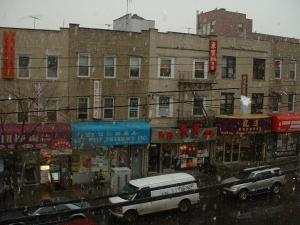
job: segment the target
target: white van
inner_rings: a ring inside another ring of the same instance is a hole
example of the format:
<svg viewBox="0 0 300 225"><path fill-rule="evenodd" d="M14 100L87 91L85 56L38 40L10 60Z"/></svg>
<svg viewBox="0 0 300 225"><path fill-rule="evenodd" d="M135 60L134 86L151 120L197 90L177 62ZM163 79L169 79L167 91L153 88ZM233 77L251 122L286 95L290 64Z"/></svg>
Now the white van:
<svg viewBox="0 0 300 225"><path fill-rule="evenodd" d="M184 173L174 173L172 174L161 175L132 180L125 186L122 192L119 196L109 198L109 202L112 204L119 203L145 198L160 196L188 191L191 190L196 190L198 187L195 179L192 175ZM190 206L199 202L199 192L189 194L165 198L166 199L155 200L118 207L113 207L110 211L111 214L119 218L123 218L130 222L136 220L137 216L140 215L178 208L180 211L185 212L189 210ZM164 188L164 186L168 186L170 185L176 185L176 186ZM133 192L138 192L133 194L125 194L128 193L132 193Z"/></svg>

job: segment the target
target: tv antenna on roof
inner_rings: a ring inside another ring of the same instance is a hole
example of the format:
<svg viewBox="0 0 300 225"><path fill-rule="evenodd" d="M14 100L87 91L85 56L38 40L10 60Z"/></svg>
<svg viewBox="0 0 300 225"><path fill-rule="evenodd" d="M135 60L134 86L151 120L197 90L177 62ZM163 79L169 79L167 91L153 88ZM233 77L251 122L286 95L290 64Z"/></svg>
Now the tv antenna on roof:
<svg viewBox="0 0 300 225"><path fill-rule="evenodd" d="M129 3L133 1L131 0L126 0L127 2L126 15L128 14Z"/></svg>
<svg viewBox="0 0 300 225"><path fill-rule="evenodd" d="M36 20L40 20L41 19L37 16L36 16L30 15L32 16L28 16L33 19L34 25L34 30L36 25Z"/></svg>

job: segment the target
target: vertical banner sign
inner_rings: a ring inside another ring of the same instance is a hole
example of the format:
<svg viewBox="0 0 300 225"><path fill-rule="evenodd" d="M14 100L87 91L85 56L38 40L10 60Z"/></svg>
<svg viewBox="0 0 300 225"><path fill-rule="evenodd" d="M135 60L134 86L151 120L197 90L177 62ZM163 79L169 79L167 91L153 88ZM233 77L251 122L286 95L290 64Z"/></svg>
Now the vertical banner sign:
<svg viewBox="0 0 300 225"><path fill-rule="evenodd" d="M15 58L15 36L16 36L14 31L4 31L3 34L3 46L2 65L2 78L5 79L12 79L14 78Z"/></svg>
<svg viewBox="0 0 300 225"><path fill-rule="evenodd" d="M40 82L34 82L33 85L33 94L34 102L33 107L35 112L34 113L35 116L41 116L42 114L41 110L42 111L43 110L42 103L42 83Z"/></svg>
<svg viewBox="0 0 300 225"><path fill-rule="evenodd" d="M246 96L247 96L248 86L248 76L247 74L243 74L242 76L241 83L241 95Z"/></svg>
<svg viewBox="0 0 300 225"><path fill-rule="evenodd" d="M102 88L102 84L100 80L95 80L94 83L94 96L93 113L93 118L96 119L101 119L101 96Z"/></svg>
<svg viewBox="0 0 300 225"><path fill-rule="evenodd" d="M217 40L210 40L209 43L209 71L216 71L217 63Z"/></svg>

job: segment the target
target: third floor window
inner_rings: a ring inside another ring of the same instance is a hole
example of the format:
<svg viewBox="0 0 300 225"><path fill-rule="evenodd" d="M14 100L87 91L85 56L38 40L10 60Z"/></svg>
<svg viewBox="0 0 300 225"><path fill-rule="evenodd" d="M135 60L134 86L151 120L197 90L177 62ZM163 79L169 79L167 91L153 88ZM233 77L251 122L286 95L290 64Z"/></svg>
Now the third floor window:
<svg viewBox="0 0 300 225"><path fill-rule="evenodd" d="M140 77L141 63L141 58L139 57L130 57L130 65L129 74L130 78L138 78Z"/></svg>
<svg viewBox="0 0 300 225"><path fill-rule="evenodd" d="M58 77L58 56L53 55L49 55L47 58L47 78L50 79L57 79Z"/></svg>
<svg viewBox="0 0 300 225"><path fill-rule="evenodd" d="M30 69L29 71L30 63L30 56L28 55L19 55L18 58L18 78L29 78L30 76Z"/></svg>
<svg viewBox="0 0 300 225"><path fill-rule="evenodd" d="M160 57L159 60L159 77L162 78L173 78L174 76L174 64L175 58L167 57Z"/></svg>
<svg viewBox="0 0 300 225"><path fill-rule="evenodd" d="M207 60L203 60L195 59L193 63L193 78L207 79L208 71L208 62Z"/></svg>
<svg viewBox="0 0 300 225"><path fill-rule="evenodd" d="M274 63L274 78L277 79L281 79L282 67L282 61L280 60L275 60Z"/></svg>
<svg viewBox="0 0 300 225"><path fill-rule="evenodd" d="M289 79L292 80L296 80L296 67L297 65L295 60L292 60L289 65Z"/></svg>
<svg viewBox="0 0 300 225"><path fill-rule="evenodd" d="M265 59L261 59L255 58L253 60L253 79L262 80L266 79L265 78Z"/></svg>
<svg viewBox="0 0 300 225"><path fill-rule="evenodd" d="M222 59L222 78L229 79L235 79L236 63L236 59L235 57L227 56L223 56Z"/></svg>
<svg viewBox="0 0 300 225"><path fill-rule="evenodd" d="M78 60L78 77L89 77L90 75L90 54L86 53L80 53L78 57L79 57Z"/></svg>
<svg viewBox="0 0 300 225"><path fill-rule="evenodd" d="M104 59L104 77L107 78L115 78L116 76L116 60L115 56L106 56Z"/></svg>

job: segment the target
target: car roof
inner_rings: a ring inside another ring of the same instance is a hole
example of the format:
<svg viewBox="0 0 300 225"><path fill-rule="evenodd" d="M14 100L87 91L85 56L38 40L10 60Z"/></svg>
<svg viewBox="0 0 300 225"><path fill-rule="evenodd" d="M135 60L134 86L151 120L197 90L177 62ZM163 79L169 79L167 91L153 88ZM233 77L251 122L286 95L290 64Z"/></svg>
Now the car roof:
<svg viewBox="0 0 300 225"><path fill-rule="evenodd" d="M263 166L252 167L248 168L242 170L245 171L249 171L249 172L261 170L267 169L273 167L270 165L265 165Z"/></svg>
<svg viewBox="0 0 300 225"><path fill-rule="evenodd" d="M171 184L180 183L184 182L195 181L195 179L192 175L185 173L171 173L173 174L169 174L154 176L142 178L129 181L130 184L134 186L139 188L146 187L152 187L163 186Z"/></svg>

